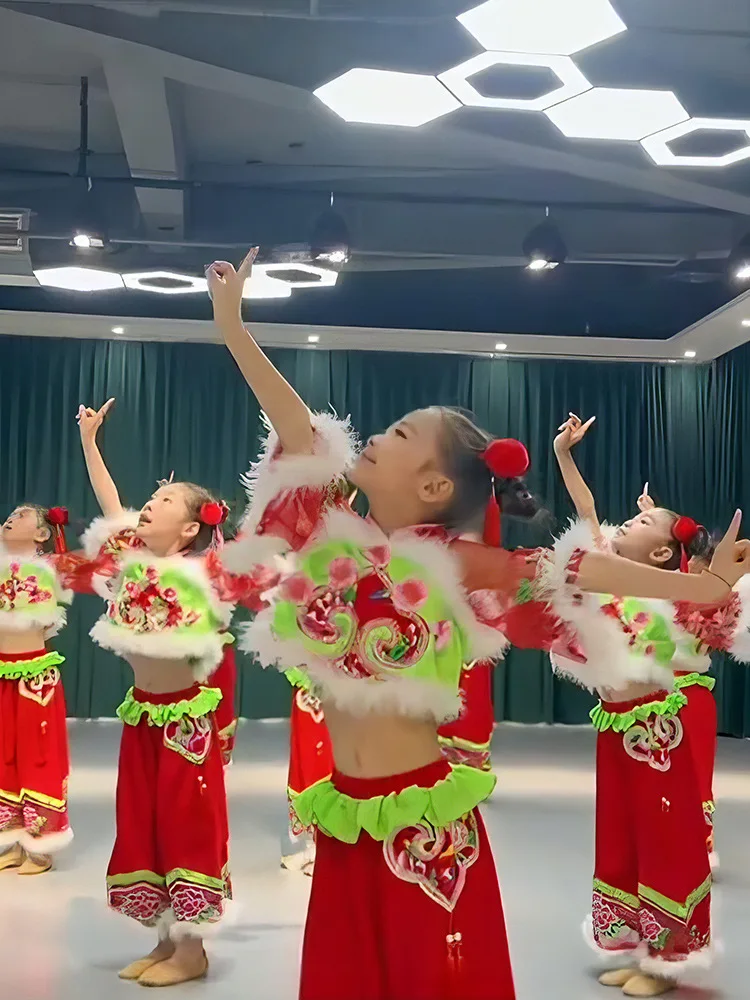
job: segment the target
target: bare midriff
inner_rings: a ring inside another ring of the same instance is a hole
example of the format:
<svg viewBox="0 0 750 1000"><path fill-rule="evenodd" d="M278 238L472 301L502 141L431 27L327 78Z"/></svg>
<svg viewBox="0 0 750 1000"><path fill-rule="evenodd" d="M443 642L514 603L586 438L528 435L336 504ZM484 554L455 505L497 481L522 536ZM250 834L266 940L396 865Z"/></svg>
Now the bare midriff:
<svg viewBox="0 0 750 1000"><path fill-rule="evenodd" d="M402 715L391 715L371 713L356 716L338 709L329 703L324 703L323 707L332 745L334 761L338 771L350 777L363 778L379 778L408 772L429 765L441 757L435 721L415 719Z"/></svg>
<svg viewBox="0 0 750 1000"><path fill-rule="evenodd" d="M5 654L17 655L27 653L37 653L45 649L44 629L16 630L4 630L0 627L0 659Z"/></svg>
<svg viewBox="0 0 750 1000"><path fill-rule="evenodd" d="M141 690L160 695L183 691L191 687L196 683L193 668L188 660L184 658L171 659L131 655L127 659L134 673L134 686Z"/></svg>
<svg viewBox="0 0 750 1000"><path fill-rule="evenodd" d="M639 700L646 698L653 694L655 700L664 694L665 688L654 684L653 682L644 683L644 682L630 684L622 689L617 690L608 688L599 688L598 692L602 700L606 702L615 704Z"/></svg>

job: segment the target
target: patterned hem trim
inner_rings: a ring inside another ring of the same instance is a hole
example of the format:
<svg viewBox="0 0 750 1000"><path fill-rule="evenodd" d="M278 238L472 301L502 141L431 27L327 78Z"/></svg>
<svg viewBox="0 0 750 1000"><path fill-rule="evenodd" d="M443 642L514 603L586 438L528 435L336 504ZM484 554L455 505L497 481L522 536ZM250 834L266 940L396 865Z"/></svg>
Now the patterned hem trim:
<svg viewBox="0 0 750 1000"><path fill-rule="evenodd" d="M645 722L652 716L658 716L668 719L674 718L687 703L687 696L680 691L674 691L662 700L650 702L636 706L625 712L608 712L600 701L591 712L590 717L595 728L600 732L604 732L610 729L617 733L624 733L637 722Z"/></svg>
<svg viewBox="0 0 750 1000"><path fill-rule="evenodd" d="M702 902L711 891L712 883L712 878L710 874L701 885L691 892L684 903L677 902L644 885L639 885L639 894L642 900L646 900L667 914L685 923L689 921L698 905Z"/></svg>
<svg viewBox="0 0 750 1000"><path fill-rule="evenodd" d="M0 654L0 679L16 680L33 678L44 672L65 662L65 658L56 651L49 651L42 655L26 660L3 660Z"/></svg>
<svg viewBox="0 0 750 1000"><path fill-rule="evenodd" d="M137 726L144 714L148 717L150 725L162 727L171 722L177 722L186 717L195 719L203 717L216 710L222 698L222 691L217 688L204 688L192 698L169 704L157 704L135 700L132 687L127 693L124 701L117 710L117 715L124 724Z"/></svg>
<svg viewBox="0 0 750 1000"><path fill-rule="evenodd" d="M231 883L226 869L219 878L184 869L174 869L163 876L146 869L107 877L108 899L110 908L149 927L155 927L166 921L170 926L170 936L202 936L204 931L221 920L227 900L231 900ZM184 928L179 933L175 928Z"/></svg>

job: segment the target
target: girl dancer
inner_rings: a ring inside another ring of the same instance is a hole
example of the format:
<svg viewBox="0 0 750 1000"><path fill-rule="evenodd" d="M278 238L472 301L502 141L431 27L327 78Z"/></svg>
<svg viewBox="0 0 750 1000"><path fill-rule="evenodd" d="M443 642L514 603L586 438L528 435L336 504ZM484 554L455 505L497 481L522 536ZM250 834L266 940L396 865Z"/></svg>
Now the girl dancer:
<svg viewBox="0 0 750 1000"><path fill-rule="evenodd" d="M59 667L65 660L58 652L46 650L46 641L64 627L66 616L64 605L69 604L73 595L64 589L57 574L52 553L65 553L64 527L69 520L65 508L45 508L31 504L21 504L10 515L0 529L0 727L2 750L0 757L0 845L9 849L0 856L0 870L14 869L20 874L29 875L47 872L52 866L52 854L64 848L74 837L68 821L67 792L69 765L65 701Z"/></svg>
<svg viewBox="0 0 750 1000"><path fill-rule="evenodd" d="M83 539L95 590L107 597L107 612L93 627L91 635L99 645L125 656L133 669L135 683L117 713L124 723L117 783L117 835L107 875L109 906L147 927L157 927L159 940L152 953L121 970L120 976L147 986L166 986L202 977L209 969L202 939L222 921L231 892L228 868L228 833L222 750L215 715L222 690L204 685L221 662L231 613L239 599L251 600L262 588L256 580L236 578L225 572L216 553L228 508L199 485L179 482L162 483L139 513L123 510L117 489L96 446L96 433L113 401L96 411L81 407L78 415L83 449L92 486L104 515L92 524Z"/></svg>
<svg viewBox="0 0 750 1000"><path fill-rule="evenodd" d="M601 701L591 716L599 733L597 755L597 844L591 931L591 945L607 958L621 959L628 955L640 960L639 967L619 968L600 977L603 984L622 987L626 996L658 996L673 988L676 981L711 963L710 876L700 789L682 689L698 684L709 663L707 652L675 620L674 606L612 597L582 598L575 582L575 566L591 548L612 551L637 564L687 570L688 557L703 553L708 534L688 519L658 508L647 510L615 530L599 525L593 498L574 464L570 451L590 427L572 414L555 440L555 453L581 521L572 527L555 545L555 561L546 563L551 607L577 630L587 658L596 656L601 662L582 666L570 658L553 657L555 668L600 691ZM561 578L561 566L569 567Z"/></svg>
<svg viewBox="0 0 750 1000"><path fill-rule="evenodd" d="M302 664L322 696L336 765L330 781L318 783L294 801L301 823L314 823L320 834L303 952L300 994L302 1000L386 1000L407 995L414 1000L512 1000L514 993L497 876L478 807L494 786L494 777L470 767L451 767L440 754L436 726L456 714L462 664L502 653L502 601L516 594L521 561L502 551L455 538L487 510L489 522L499 520L498 497L507 513L532 514L537 506L518 478L529 462L519 442L495 442L461 414L437 407L412 413L372 441L357 459L347 425L330 417L312 414L244 329L240 315L243 288L255 255L252 251L238 271L223 261L207 269L215 316L229 347L275 430L248 480L252 499L238 540L226 551L229 566L245 567L295 549L297 571L286 574L268 612L260 612L243 641L265 663ZM606 555L586 555L578 571L580 586L595 591L617 589L709 601L722 598L729 588L714 575L680 578ZM345 503L344 474L369 498L370 518L363 522ZM712 569L728 578L736 574L731 536L718 548ZM328 961L334 941L338 960ZM418 955L407 943L418 939Z"/></svg>

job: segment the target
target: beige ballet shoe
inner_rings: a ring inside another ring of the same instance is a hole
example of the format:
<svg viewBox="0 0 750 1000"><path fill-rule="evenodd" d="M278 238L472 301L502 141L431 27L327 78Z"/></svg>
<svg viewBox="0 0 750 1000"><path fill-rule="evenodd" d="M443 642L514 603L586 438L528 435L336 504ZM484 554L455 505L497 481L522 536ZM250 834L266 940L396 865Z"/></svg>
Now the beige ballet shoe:
<svg viewBox="0 0 750 1000"><path fill-rule="evenodd" d="M661 978L649 976L640 973L629 979L623 988L623 994L627 996L636 997L654 997L663 995L675 989L675 982Z"/></svg>
<svg viewBox="0 0 750 1000"><path fill-rule="evenodd" d="M0 871L14 870L18 868L23 864L25 857L24 850L17 844L0 855Z"/></svg>
<svg viewBox="0 0 750 1000"><path fill-rule="evenodd" d="M139 980L144 973L153 966L163 960L156 958L146 957L134 961L118 972L118 977L123 980L132 981Z"/></svg>
<svg viewBox="0 0 750 1000"><path fill-rule="evenodd" d="M611 987L623 987L633 978L639 974L636 968L629 968L606 971L599 976L598 981L601 985Z"/></svg>
<svg viewBox="0 0 750 1000"><path fill-rule="evenodd" d="M206 953L202 952L202 965L192 968L181 964L173 957L165 960L154 965L138 978L139 985L146 987L167 987L205 978L208 972L209 965Z"/></svg>
<svg viewBox="0 0 750 1000"><path fill-rule="evenodd" d="M47 855L32 855L27 853L25 859L16 872L20 875L36 875L45 873L51 870L53 866L53 862L51 857Z"/></svg>

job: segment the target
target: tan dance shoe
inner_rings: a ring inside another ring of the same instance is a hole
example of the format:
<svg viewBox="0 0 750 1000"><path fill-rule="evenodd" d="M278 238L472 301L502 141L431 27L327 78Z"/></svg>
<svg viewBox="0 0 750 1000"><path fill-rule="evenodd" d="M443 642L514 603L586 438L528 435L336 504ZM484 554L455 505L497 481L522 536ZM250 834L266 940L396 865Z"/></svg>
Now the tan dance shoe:
<svg viewBox="0 0 750 1000"><path fill-rule="evenodd" d="M177 960L176 956L153 965L143 973L138 980L138 984L145 987L167 987L205 978L208 972L209 965L205 950L202 954L202 962L198 964L186 964Z"/></svg>
<svg viewBox="0 0 750 1000"><path fill-rule="evenodd" d="M17 844L0 855L0 871L8 871L17 869L23 864L25 857L24 850Z"/></svg>
<svg viewBox="0 0 750 1000"><path fill-rule="evenodd" d="M43 874L49 871L53 868L53 861L51 856L47 855L26 853L25 859L17 870L17 874L26 876Z"/></svg>
<svg viewBox="0 0 750 1000"><path fill-rule="evenodd" d="M675 989L676 984L672 981L639 973L629 980L623 987L623 994L627 996L643 998L661 996Z"/></svg>
<svg viewBox="0 0 750 1000"><path fill-rule="evenodd" d="M611 987L624 987L630 980L639 975L637 968L628 968L606 971L599 976L598 981L601 985Z"/></svg>

